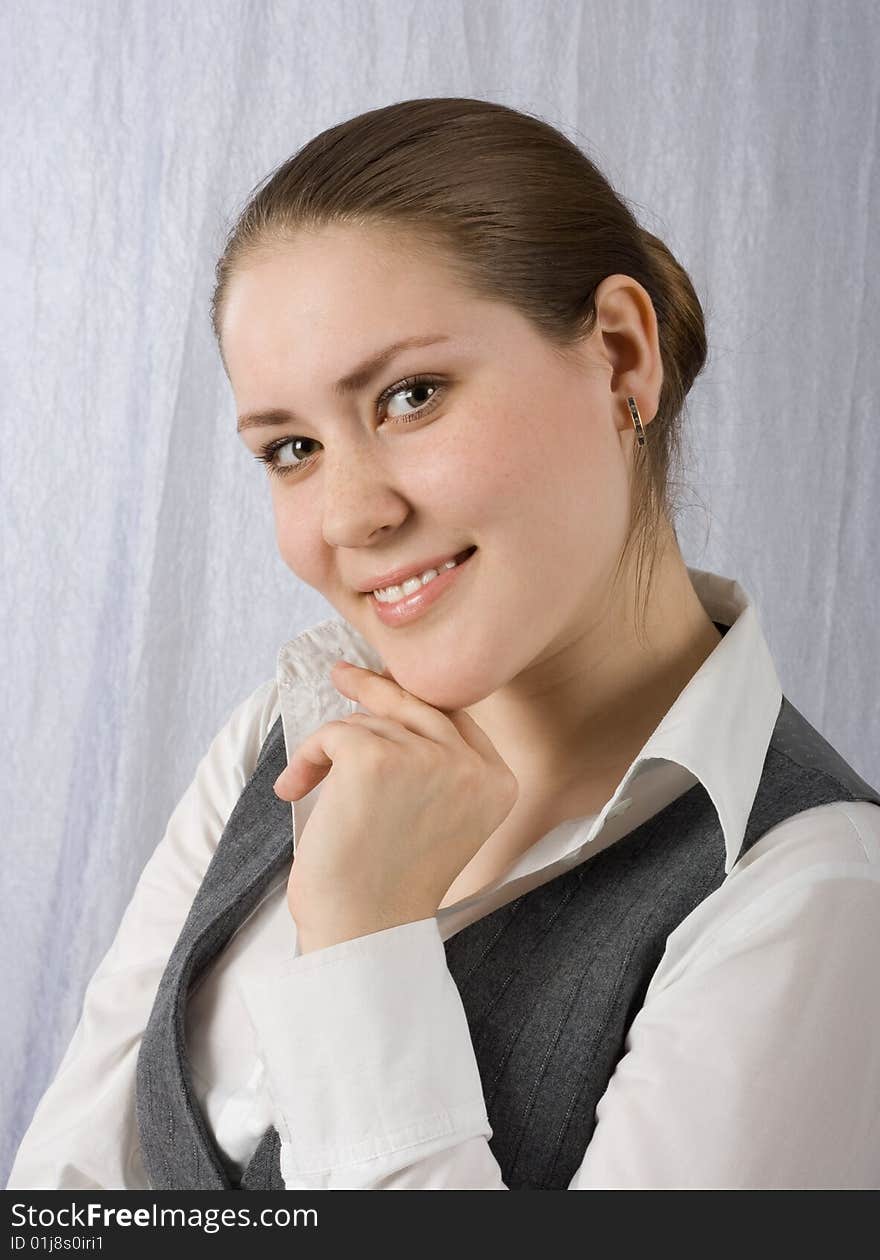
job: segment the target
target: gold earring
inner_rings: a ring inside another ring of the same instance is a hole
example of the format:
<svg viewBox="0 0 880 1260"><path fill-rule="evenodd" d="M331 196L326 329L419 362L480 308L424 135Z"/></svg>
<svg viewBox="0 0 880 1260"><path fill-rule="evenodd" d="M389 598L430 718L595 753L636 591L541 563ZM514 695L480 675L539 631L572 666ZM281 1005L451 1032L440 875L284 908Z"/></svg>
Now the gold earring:
<svg viewBox="0 0 880 1260"><path fill-rule="evenodd" d="M628 396L627 401L637 435L638 445L646 445L646 438L637 404L634 397Z"/></svg>

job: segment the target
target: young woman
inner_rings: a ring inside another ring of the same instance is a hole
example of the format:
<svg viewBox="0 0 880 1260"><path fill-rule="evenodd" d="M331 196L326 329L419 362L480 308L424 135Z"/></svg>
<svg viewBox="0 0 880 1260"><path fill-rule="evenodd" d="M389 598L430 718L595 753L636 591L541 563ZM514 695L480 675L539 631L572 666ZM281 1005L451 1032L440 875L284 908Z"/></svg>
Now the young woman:
<svg viewBox="0 0 880 1260"><path fill-rule="evenodd" d="M113 945L89 984L79 1027L19 1149L9 1188L468 1188L875 1187L880 1185L880 1044L874 960L880 948L880 798L785 699L752 602L736 580L685 566L672 522L684 400L707 354L701 305L685 273L577 146L540 120L487 101L426 98L374 110L318 135L253 193L219 260L212 318L245 445L267 468L279 550L286 565L340 613L281 646L277 672L238 707L211 745L139 882Z"/></svg>

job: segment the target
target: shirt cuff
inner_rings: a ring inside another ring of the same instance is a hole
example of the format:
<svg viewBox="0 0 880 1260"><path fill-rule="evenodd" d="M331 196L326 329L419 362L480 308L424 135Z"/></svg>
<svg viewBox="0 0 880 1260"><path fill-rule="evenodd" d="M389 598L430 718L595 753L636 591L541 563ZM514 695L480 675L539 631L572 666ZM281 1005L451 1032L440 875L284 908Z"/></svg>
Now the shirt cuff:
<svg viewBox="0 0 880 1260"><path fill-rule="evenodd" d="M438 921L435 916L357 937L289 959L271 970L239 980L239 991L253 1027L279 1117L279 1134L286 1145L285 1168L298 1175L328 1173L370 1160L401 1167L400 1159L386 1161L395 1151L410 1150L403 1163L414 1162L428 1143L433 1152L477 1136L492 1137L479 1072L460 993L448 969Z"/></svg>

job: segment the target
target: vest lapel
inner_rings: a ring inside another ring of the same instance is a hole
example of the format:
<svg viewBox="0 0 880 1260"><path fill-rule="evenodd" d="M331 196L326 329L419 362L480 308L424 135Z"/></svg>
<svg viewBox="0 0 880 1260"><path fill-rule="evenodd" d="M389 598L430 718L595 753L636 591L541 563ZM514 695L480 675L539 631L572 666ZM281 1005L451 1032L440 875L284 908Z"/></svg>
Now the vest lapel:
<svg viewBox="0 0 880 1260"><path fill-rule="evenodd" d="M185 1002L193 982L225 945L279 873L292 861L292 829L291 804L276 797L272 785L287 763L280 717L265 740L254 772L230 816L163 975L139 1051L136 1079L138 1122L145 1165L154 1189L233 1189L214 1140L208 1130L192 1086L185 1044Z"/></svg>

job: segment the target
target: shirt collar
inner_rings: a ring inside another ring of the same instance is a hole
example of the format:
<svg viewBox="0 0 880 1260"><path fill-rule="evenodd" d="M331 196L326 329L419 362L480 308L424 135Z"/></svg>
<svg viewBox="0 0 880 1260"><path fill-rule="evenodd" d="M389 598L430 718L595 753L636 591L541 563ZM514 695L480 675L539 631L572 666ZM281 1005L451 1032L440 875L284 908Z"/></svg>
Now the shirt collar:
<svg viewBox="0 0 880 1260"><path fill-rule="evenodd" d="M593 826L593 837L621 797L635 794L640 773L657 760L672 763L686 769L703 785L716 809L725 840L725 873L729 873L739 854L783 696L779 679L750 594L736 580L688 566L688 574L700 601L710 618L730 628L671 706L645 744ZM359 711L360 705L337 692L328 674L335 660L342 658L380 673L386 665L376 651L350 623L333 616L299 633L279 649L276 673L287 754L291 754L304 737L325 722ZM294 826L299 820L294 802Z"/></svg>

